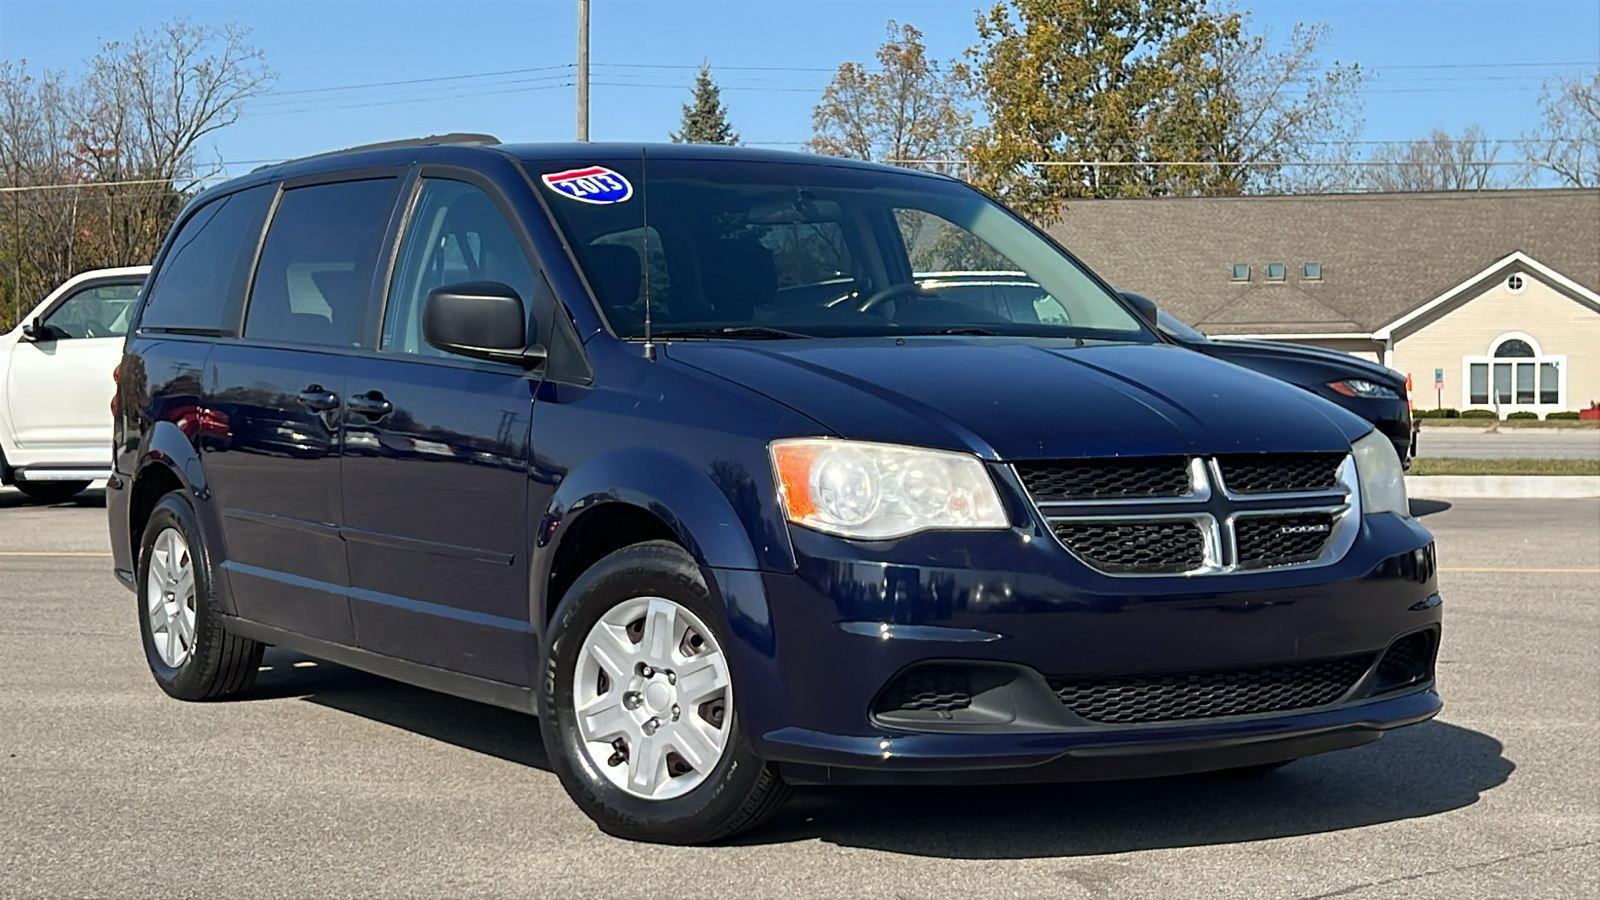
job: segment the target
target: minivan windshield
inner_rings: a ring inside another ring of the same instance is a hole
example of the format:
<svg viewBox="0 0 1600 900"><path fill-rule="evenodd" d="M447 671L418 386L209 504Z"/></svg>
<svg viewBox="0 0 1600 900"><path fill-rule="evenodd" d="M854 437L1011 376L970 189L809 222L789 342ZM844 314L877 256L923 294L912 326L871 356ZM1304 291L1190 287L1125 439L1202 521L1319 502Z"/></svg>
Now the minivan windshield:
<svg viewBox="0 0 1600 900"><path fill-rule="evenodd" d="M932 334L1012 335L1150 342L1159 340L1119 300L1058 247L981 193L952 180L814 162L653 158L618 160L527 160L525 164L584 273L614 333L629 340L644 337L647 304L655 337L776 338Z"/></svg>

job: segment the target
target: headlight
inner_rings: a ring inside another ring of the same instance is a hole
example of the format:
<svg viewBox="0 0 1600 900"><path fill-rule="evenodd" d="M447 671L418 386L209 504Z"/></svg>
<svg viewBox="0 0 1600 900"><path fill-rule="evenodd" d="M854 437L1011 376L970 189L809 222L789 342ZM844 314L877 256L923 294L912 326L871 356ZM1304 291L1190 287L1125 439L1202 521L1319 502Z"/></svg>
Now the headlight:
<svg viewBox="0 0 1600 900"><path fill-rule="evenodd" d="M1395 390L1383 385L1363 379L1348 379L1340 381L1330 382L1328 387L1345 396L1369 399L1399 399L1400 395Z"/></svg>
<svg viewBox="0 0 1600 900"><path fill-rule="evenodd" d="M1403 516L1409 516L1409 507L1405 487L1403 469L1393 444L1386 435L1374 430L1352 444L1352 454L1355 460L1363 513L1393 512Z"/></svg>
<svg viewBox="0 0 1600 900"><path fill-rule="evenodd" d="M772 442L770 451L787 517L791 522L835 535L860 539L889 539L931 529L997 529L1009 527L1009 520L988 472L976 457L966 454L875 443L828 439L791 439Z"/></svg>

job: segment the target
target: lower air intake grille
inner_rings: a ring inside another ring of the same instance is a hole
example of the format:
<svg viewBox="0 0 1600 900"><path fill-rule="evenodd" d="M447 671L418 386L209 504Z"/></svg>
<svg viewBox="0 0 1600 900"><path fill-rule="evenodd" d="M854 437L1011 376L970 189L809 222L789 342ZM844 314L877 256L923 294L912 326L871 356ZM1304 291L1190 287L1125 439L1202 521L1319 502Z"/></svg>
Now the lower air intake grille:
<svg viewBox="0 0 1600 900"><path fill-rule="evenodd" d="M1335 518L1333 513L1317 512L1296 514L1240 516L1235 523L1238 563L1241 567L1258 568L1307 562L1320 556L1331 534Z"/></svg>
<svg viewBox="0 0 1600 900"><path fill-rule="evenodd" d="M899 711L930 711L946 713L968 708L973 703L968 673L959 670L928 668L920 668L908 672L888 685L880 696L875 708L880 713Z"/></svg>
<svg viewBox="0 0 1600 900"><path fill-rule="evenodd" d="M1183 673L1051 681L1051 687L1065 706L1082 718L1101 723L1128 724L1267 713L1313 707L1334 702L1347 693L1368 668L1373 657L1366 655L1317 662L1283 665L1229 672Z"/></svg>
<svg viewBox="0 0 1600 900"><path fill-rule="evenodd" d="M1093 567L1103 572L1123 574L1166 574L1192 571L1201 567L1205 560L1205 541L1201 530L1193 520L1124 521L1060 520L1053 523L1053 530L1066 547Z"/></svg>
<svg viewBox="0 0 1600 900"><path fill-rule="evenodd" d="M1380 661L1372 689L1373 694L1394 690L1423 682L1429 678L1433 651L1434 631L1423 631L1406 636L1393 643Z"/></svg>
<svg viewBox="0 0 1600 900"><path fill-rule="evenodd" d="M1339 453L1302 453L1298 454L1244 454L1216 457L1226 488L1233 494L1289 493L1333 490L1338 485L1338 475L1346 454Z"/></svg>

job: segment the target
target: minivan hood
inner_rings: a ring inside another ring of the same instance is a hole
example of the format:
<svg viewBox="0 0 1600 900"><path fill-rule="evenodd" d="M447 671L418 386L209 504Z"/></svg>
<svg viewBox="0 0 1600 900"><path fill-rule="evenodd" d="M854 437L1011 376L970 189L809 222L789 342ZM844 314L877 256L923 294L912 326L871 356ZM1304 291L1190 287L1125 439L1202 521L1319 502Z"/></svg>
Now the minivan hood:
<svg viewBox="0 0 1600 900"><path fill-rule="evenodd" d="M841 437L971 451L990 460L1344 450L1371 425L1330 403L1282 382L1173 345L1129 344L1075 346L1069 339L931 337L679 342L667 346L666 357L744 386L803 413Z"/></svg>
<svg viewBox="0 0 1600 900"><path fill-rule="evenodd" d="M1405 375L1375 362L1365 360L1337 350L1282 342L1245 339L1213 339L1210 343L1221 350L1217 355L1232 360L1248 357L1268 362L1282 360L1305 365L1323 364L1334 370L1333 377L1362 377L1403 391L1405 384Z"/></svg>

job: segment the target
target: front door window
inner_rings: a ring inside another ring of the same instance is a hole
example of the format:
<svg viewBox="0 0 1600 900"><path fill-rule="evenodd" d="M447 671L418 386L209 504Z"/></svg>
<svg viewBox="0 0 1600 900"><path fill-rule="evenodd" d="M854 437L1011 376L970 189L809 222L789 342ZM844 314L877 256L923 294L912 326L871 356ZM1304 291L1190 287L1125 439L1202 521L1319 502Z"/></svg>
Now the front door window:
<svg viewBox="0 0 1600 900"><path fill-rule="evenodd" d="M131 307L138 297L142 283L127 283L93 286L78 291L41 318L39 340L55 340L109 338L121 338L126 334Z"/></svg>

